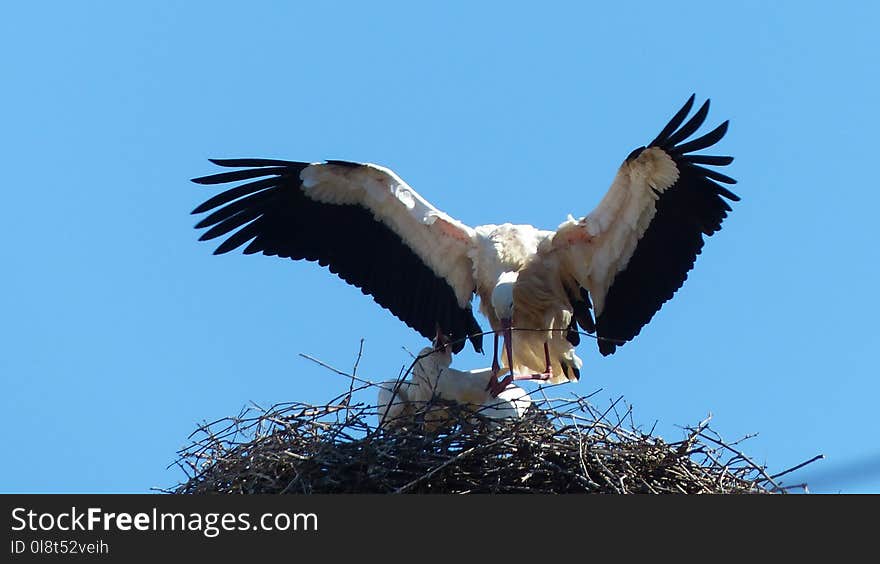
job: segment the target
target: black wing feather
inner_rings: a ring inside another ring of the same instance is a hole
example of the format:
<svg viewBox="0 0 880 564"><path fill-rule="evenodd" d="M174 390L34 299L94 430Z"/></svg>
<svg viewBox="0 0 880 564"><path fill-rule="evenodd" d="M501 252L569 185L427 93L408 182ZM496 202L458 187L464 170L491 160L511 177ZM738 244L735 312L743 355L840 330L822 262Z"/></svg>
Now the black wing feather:
<svg viewBox="0 0 880 564"><path fill-rule="evenodd" d="M655 146L662 140L667 138L679 128L690 111L695 100L695 94L692 94L683 106L673 117L658 135L648 146Z"/></svg>
<svg viewBox="0 0 880 564"><path fill-rule="evenodd" d="M236 159L209 159L210 162L219 166L228 167L257 167L280 166L288 166L295 169L303 163L294 161L259 158L238 158Z"/></svg>
<svg viewBox="0 0 880 564"><path fill-rule="evenodd" d="M214 250L215 255L225 253L246 244L244 254L262 253L271 256L317 262L353 285L428 339L435 337L438 326L451 338L454 352L460 352L468 338L476 351L482 352L482 332L469 305L463 308L459 305L453 288L441 277L435 274L393 230L375 219L371 211L359 205L337 205L318 202L308 197L301 187L300 174L308 163L267 159L211 159L216 165L234 167L257 167L196 178L193 182L210 185L259 178L217 194L196 208L192 213L212 212L196 224L197 229L210 228L201 235L200 240L209 240L232 233ZM346 166L362 166L356 163L331 161Z"/></svg>
<svg viewBox="0 0 880 564"><path fill-rule="evenodd" d="M665 142L669 145L676 145L689 137L699 129L707 117L710 104L708 99L698 110L688 122L677 131L672 134Z"/></svg>
<svg viewBox="0 0 880 564"><path fill-rule="evenodd" d="M274 186L277 182L276 177L270 177L250 183L244 184L221 193L207 200L194 209L191 213L196 214L202 213L232 201L249 194L254 194L261 190Z"/></svg>
<svg viewBox="0 0 880 564"><path fill-rule="evenodd" d="M723 166L731 164L734 159L730 156L721 156L699 155L690 155L688 159L690 163L697 164L706 164L718 166Z"/></svg>
<svg viewBox="0 0 880 564"><path fill-rule="evenodd" d="M283 173L288 167L278 167L253 168L221 173L193 179L193 182L209 185L233 182L258 177L264 177L268 175L274 175Z"/></svg>
<svg viewBox="0 0 880 564"><path fill-rule="evenodd" d="M725 166L733 161L733 157L689 154L713 145L723 138L728 128L727 121L701 137L685 142L705 120L709 105L708 99L694 116L678 130L693 105L693 95L650 145L664 149L675 162L679 170L679 179L657 199L655 216L639 241L626 267L616 275L608 291L602 313L596 320L599 350L604 355L612 354L617 347L634 338L660 308L684 283L704 245L704 236L710 236L720 229L723 220L731 209L726 199L737 202L739 197L718 183L735 184L735 179L700 165Z"/></svg>
<svg viewBox="0 0 880 564"><path fill-rule="evenodd" d="M728 128L729 122L725 121L715 129L699 138L693 140L677 147L675 149L679 155L683 155L695 151L704 149L709 147L720 141L726 133Z"/></svg>

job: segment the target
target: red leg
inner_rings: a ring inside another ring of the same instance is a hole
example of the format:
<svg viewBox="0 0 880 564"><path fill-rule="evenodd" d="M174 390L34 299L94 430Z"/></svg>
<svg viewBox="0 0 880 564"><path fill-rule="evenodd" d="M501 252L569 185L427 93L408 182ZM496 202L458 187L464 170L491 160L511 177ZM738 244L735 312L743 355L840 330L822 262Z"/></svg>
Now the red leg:
<svg viewBox="0 0 880 564"><path fill-rule="evenodd" d="M498 375L502 370L498 361L498 346L499 336L498 332L495 332L494 336L492 372L485 390L490 391L491 397L496 397L509 383L506 377L503 382L499 382Z"/></svg>
<svg viewBox="0 0 880 564"><path fill-rule="evenodd" d="M498 346L499 336L497 332L494 333L493 357L492 366L493 376L497 376L497 374L500 370L500 366L498 360Z"/></svg>
<svg viewBox="0 0 880 564"><path fill-rule="evenodd" d="M548 342L544 341L545 365L545 371L542 373L538 373L527 375L523 375L514 377L515 380L531 380L548 381L552 376L552 371L550 359L549 346Z"/></svg>
<svg viewBox="0 0 880 564"><path fill-rule="evenodd" d="M493 363L493 374L486 389L490 391L491 395L495 397L509 385L514 381L523 380L529 380L548 381L552 376L552 372L548 342L544 341L545 367L544 373L522 374L514 374L513 369L512 342L512 330L509 322L502 321L503 324L504 344L506 351L510 372L505 378L500 381L496 378L499 372L497 368L497 347L498 333L495 334L495 351Z"/></svg>
<svg viewBox="0 0 880 564"><path fill-rule="evenodd" d="M551 371L551 367L549 349L549 345L547 341L544 342L545 364L545 373L549 374Z"/></svg>
<svg viewBox="0 0 880 564"><path fill-rule="evenodd" d="M509 373L505 378L499 381L497 377L500 372L500 367L497 360L497 354L498 342L499 336L497 331L495 334L495 352L493 356L493 370L492 375L486 388L492 397L496 397L501 392L515 379L513 372L512 342L512 334L509 322L502 321L502 329L504 344L507 356Z"/></svg>

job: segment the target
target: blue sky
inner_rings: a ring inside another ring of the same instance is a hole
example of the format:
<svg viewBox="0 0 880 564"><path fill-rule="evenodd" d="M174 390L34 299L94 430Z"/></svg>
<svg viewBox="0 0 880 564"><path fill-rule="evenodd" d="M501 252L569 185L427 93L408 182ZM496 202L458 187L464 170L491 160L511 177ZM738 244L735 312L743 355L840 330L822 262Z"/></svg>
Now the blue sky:
<svg viewBox="0 0 880 564"><path fill-rule="evenodd" d="M313 161L329 158L376 162L392 168L434 204L470 225L511 221L554 229L568 214L585 215L599 201L624 156L653 137L692 92L713 99L707 125L732 120L719 152L737 157L727 171L741 182L734 189L742 198L720 232L711 238L685 286L633 343L604 359L587 340L578 349L585 362L582 381L560 393L602 391L593 399L599 407L620 396L633 407L635 421L671 440L712 412L714 428L729 440L757 432L741 448L777 472L822 452L828 458L788 477L787 484L807 480L816 492L880 492L880 447L875 406L880 390L877 368L880 269L874 231L880 198L874 171L879 93L876 32L880 8L872 4L744 3L740 6L644 2L587 6L582 3L260 3L10 3L0 20L0 54L4 195L0 343L0 420L7 463L0 466L0 490L20 492L143 492L172 485L184 476L170 464L197 422L236 414L244 404L328 400L347 388L347 381L297 356L304 352L344 369L352 366L362 337L366 343L358 374L376 380L392 378L425 341L391 315L317 265L235 254L215 257L209 244L199 243L190 210L214 192L187 179L216 171L206 158L251 156ZM486 367L490 359L468 352L455 360L458 368Z"/></svg>

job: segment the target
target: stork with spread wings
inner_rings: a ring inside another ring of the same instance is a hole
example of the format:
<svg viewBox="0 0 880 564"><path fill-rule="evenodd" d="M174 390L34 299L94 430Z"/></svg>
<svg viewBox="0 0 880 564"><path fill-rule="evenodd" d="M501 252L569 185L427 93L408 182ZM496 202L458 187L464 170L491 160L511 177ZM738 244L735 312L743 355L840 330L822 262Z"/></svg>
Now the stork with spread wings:
<svg viewBox="0 0 880 564"><path fill-rule="evenodd" d="M596 334L600 352L606 356L635 337L661 307L681 287L704 244L704 238L717 232L738 196L722 186L736 181L706 166L726 166L733 157L692 154L716 144L726 134L728 121L705 134L690 140L708 116L708 100L686 121L695 101L692 95L653 141L631 152L619 169L609 189L595 210L578 220L571 216L554 231L510 223L469 227L433 206L389 169L373 164L329 160L317 163L252 158L212 160L217 165L239 169L194 179L196 183L210 185L246 181L214 196L195 208L194 214L212 212L195 225L204 231L199 240L225 237L214 254L226 253L245 244L243 252L315 261L358 288L423 336L433 339L438 330L449 336L457 353L469 339L475 350L482 352L482 333L471 306L473 295L480 296L480 308L494 332L493 376L488 387L496 396L513 379L578 380L582 363L575 353L581 330ZM498 362L499 337L503 337L505 353ZM505 367L511 372L499 382Z"/></svg>

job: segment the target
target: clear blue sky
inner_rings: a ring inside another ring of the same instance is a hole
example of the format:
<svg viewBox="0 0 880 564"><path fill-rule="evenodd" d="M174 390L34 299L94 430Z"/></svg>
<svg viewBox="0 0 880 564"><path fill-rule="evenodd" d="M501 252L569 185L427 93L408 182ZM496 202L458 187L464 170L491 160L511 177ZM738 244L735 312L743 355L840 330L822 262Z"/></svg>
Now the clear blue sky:
<svg viewBox="0 0 880 564"><path fill-rule="evenodd" d="M0 423L5 463L0 466L1 491L58 492L145 492L184 478L170 463L198 422L235 414L247 402L326 401L346 389L347 381L298 357L301 352L350 369L362 337L367 340L359 374L375 380L392 378L425 341L380 307L315 264L236 254L217 257L197 237L189 211L213 192L187 179L215 171L206 158L252 156L314 161L329 158L376 162L391 167L437 206L471 225L512 221L553 229L569 214L584 215L599 201L623 157L652 138L692 92L713 99L708 125L732 120L719 151L737 157L729 171L742 198L720 232L710 240L685 286L633 343L604 359L587 340L578 349L586 364L581 382L560 393L602 391L594 400L600 406L621 395L633 406L635 421L674 441L711 411L715 428L727 439L758 433L741 448L776 472L823 452L827 457L787 481L809 480L815 492L880 492L880 444L877 424L880 261L875 239L880 198L875 170L879 93L876 32L880 10L875 4L745 3L740 8L698 2L556 3L308 3L279 2L19 3L6 5L0 25L3 205L0 293ZM466 352L455 361L458 368L486 367L490 359Z"/></svg>

